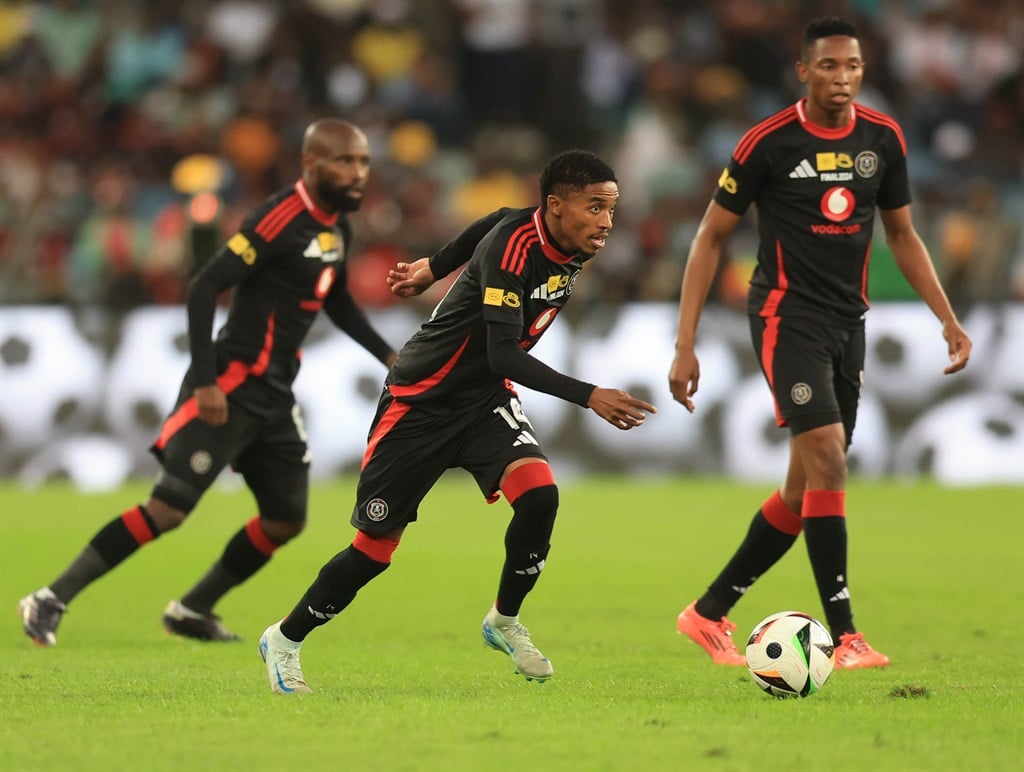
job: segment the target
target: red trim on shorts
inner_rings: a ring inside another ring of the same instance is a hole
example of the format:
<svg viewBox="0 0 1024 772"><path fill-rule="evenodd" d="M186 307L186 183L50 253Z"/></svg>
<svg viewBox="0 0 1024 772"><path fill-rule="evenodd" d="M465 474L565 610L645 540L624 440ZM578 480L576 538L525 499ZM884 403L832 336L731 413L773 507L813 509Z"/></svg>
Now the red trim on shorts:
<svg viewBox="0 0 1024 772"><path fill-rule="evenodd" d="M266 534L262 528L259 516L255 516L246 523L245 530L246 534L253 545L259 552L268 557L272 555L279 545L273 542Z"/></svg>
<svg viewBox="0 0 1024 772"><path fill-rule="evenodd" d="M216 378L216 383L226 395L240 387L250 375L260 376L265 372L269 364L274 341L275 319L272 311L267 324L263 347L254 363L250 366L239 360L232 361L220 376ZM163 449L172 436L188 423L198 416L198 406L194 397L190 397L162 425L160 434L153 447Z"/></svg>
<svg viewBox="0 0 1024 772"><path fill-rule="evenodd" d="M501 489L509 503L513 504L522 495L532 489L556 484L550 465L539 458L537 461L525 464L516 468L509 473L502 484Z"/></svg>
<svg viewBox="0 0 1024 772"><path fill-rule="evenodd" d="M765 328L762 335L761 350L760 355L762 367L772 393L777 426L786 426L786 422L781 413L781 408L774 394L774 378L773 371L775 351L778 343L778 329L781 322L781 317L772 316L765 318Z"/></svg>
<svg viewBox="0 0 1024 772"><path fill-rule="evenodd" d="M361 470L365 468L372 457L379 442L412 407L408 404L394 400L388 407L370 436L362 461Z"/></svg>
<svg viewBox="0 0 1024 772"><path fill-rule="evenodd" d="M780 494L777 490L761 507L761 511L768 523L781 532L789 535L796 536L802 532L802 519L800 514L788 508L782 499Z"/></svg>
<svg viewBox="0 0 1024 772"><path fill-rule="evenodd" d="M156 535L152 530L141 510L141 507L137 506L122 513L121 520L131 535L140 547L154 539Z"/></svg>
<svg viewBox="0 0 1024 772"><path fill-rule="evenodd" d="M352 547L376 562L390 564L392 560L392 556L399 545L400 539L374 537L362 531L358 531L352 542Z"/></svg>
<svg viewBox="0 0 1024 772"><path fill-rule="evenodd" d="M802 514L804 518L813 517L845 517L845 491L839 490L819 490L807 490L804 495L803 500Z"/></svg>

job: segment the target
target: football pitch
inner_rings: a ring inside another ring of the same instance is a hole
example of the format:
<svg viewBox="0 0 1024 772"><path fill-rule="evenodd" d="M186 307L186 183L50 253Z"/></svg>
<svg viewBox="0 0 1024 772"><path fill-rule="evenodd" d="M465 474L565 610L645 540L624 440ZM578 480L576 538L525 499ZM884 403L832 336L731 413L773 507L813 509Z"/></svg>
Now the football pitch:
<svg viewBox="0 0 1024 772"><path fill-rule="evenodd" d="M926 482L853 482L847 495L851 586L857 621L871 643L894 661L886 670L836 671L821 692L805 700L776 700L757 690L744 669L715 666L701 650L675 632L675 616L713 577L772 488L707 479L580 478L562 483L560 513L547 566L521 617L557 671L547 684L531 683L514 674L510 659L485 648L478 629L495 593L509 508L485 505L470 477L451 472L427 498L388 571L368 586L338 619L312 634L303 650L303 669L314 694L288 698L272 694L255 646L262 629L289 610L327 559L351 541L352 478L313 489L310 526L257 576L228 596L218 608L226 626L246 639L239 644L204 644L165 636L160 624L162 607L192 584L254 510L247 491L210 491L185 526L146 548L77 597L63 621L56 649L36 649L23 634L14 608L19 597L51 580L103 523L148 493L141 483L110 494L82 495L58 484L27 493L9 484L0 485L0 770L662 770L1021 770L1024 766L1024 487L945 489ZM768 613L791 608L822 616L802 540L731 613L741 651L750 628Z"/></svg>

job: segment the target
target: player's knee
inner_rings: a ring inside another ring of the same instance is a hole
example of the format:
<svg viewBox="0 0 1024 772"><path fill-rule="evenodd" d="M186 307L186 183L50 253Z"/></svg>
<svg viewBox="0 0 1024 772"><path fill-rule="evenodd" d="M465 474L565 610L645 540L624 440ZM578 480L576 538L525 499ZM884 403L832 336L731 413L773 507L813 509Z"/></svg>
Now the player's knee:
<svg viewBox="0 0 1024 772"><path fill-rule="evenodd" d="M382 536L375 536L363 531L358 531L352 542L352 547L377 563L390 564L394 553L398 547L400 542L401 530Z"/></svg>
<svg viewBox="0 0 1024 772"><path fill-rule="evenodd" d="M558 487L552 484L529 489L517 497L513 506L513 517L505 535L505 547L508 554L523 552L536 553L542 558L546 556L548 550L559 503Z"/></svg>
<svg viewBox="0 0 1024 772"><path fill-rule="evenodd" d="M183 524L188 513L154 497L150 497L143 506L159 533L164 533L177 528Z"/></svg>
<svg viewBox="0 0 1024 772"><path fill-rule="evenodd" d="M300 535L305 528L306 524L306 519L284 521L280 520L272 520L260 517L260 527L266 537L276 545L281 546Z"/></svg>

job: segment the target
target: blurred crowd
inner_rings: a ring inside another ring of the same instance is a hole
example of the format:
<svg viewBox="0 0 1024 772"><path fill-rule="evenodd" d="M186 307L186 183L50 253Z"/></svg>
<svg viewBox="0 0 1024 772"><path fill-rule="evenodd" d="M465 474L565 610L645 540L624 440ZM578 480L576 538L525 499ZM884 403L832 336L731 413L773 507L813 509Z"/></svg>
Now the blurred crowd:
<svg viewBox="0 0 1024 772"><path fill-rule="evenodd" d="M794 101L801 92L792 70L805 21L822 14L846 14L857 23L868 68L860 101L896 116L908 137L916 222L956 305L1024 299L1024 52L1024 10L1018 0L990 0L980 13L972 0L762 0L184 0L168 3L116 0L54 0L0 5L0 302L102 305L115 310L182 302L190 274L207 259L253 205L299 176L302 129L315 117L339 115L366 129L374 157L370 189L355 222L357 238L350 269L353 291L369 307L389 304L382 272L396 260L430 254L470 221L498 206L526 206L537 202L537 172L549 154L570 147L587 147L611 160L623 191L614 233L582 288L593 302L676 300L688 244L734 143L754 122ZM728 247L728 258L714 289L716 302L742 305L756 244L753 217L747 217ZM872 299L910 297L879 237L872 262Z"/></svg>

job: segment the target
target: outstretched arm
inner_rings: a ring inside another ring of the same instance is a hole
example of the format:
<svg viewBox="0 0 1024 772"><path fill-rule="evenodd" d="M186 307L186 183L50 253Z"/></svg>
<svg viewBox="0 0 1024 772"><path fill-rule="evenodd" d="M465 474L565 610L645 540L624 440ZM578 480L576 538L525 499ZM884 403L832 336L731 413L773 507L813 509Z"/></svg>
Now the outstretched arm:
<svg viewBox="0 0 1024 772"><path fill-rule="evenodd" d="M487 326L488 341L487 345L489 365L492 371L523 386L567 400L591 409L603 419L617 428L626 430L642 425L647 413L657 413L656 408L647 402L633 397L624 391L599 387L579 380L555 370L521 349L519 343L519 325L489 322Z"/></svg>
<svg viewBox="0 0 1024 772"><path fill-rule="evenodd" d="M880 210L880 216L886 232L887 241L898 267L911 286L928 306L941 323L943 336L947 343L950 365L943 369L946 375L960 371L967 365L972 347L972 342L960 324L939 281L926 247L913 226L909 205L891 210Z"/></svg>
<svg viewBox="0 0 1024 772"><path fill-rule="evenodd" d="M707 208L692 242L684 273L680 295L679 314L675 347L676 352L669 373L669 386L674 399L692 413L695 408L692 398L698 390L700 374L698 361L694 349L697 326L710 288L717 271L724 243L742 217L712 201Z"/></svg>

